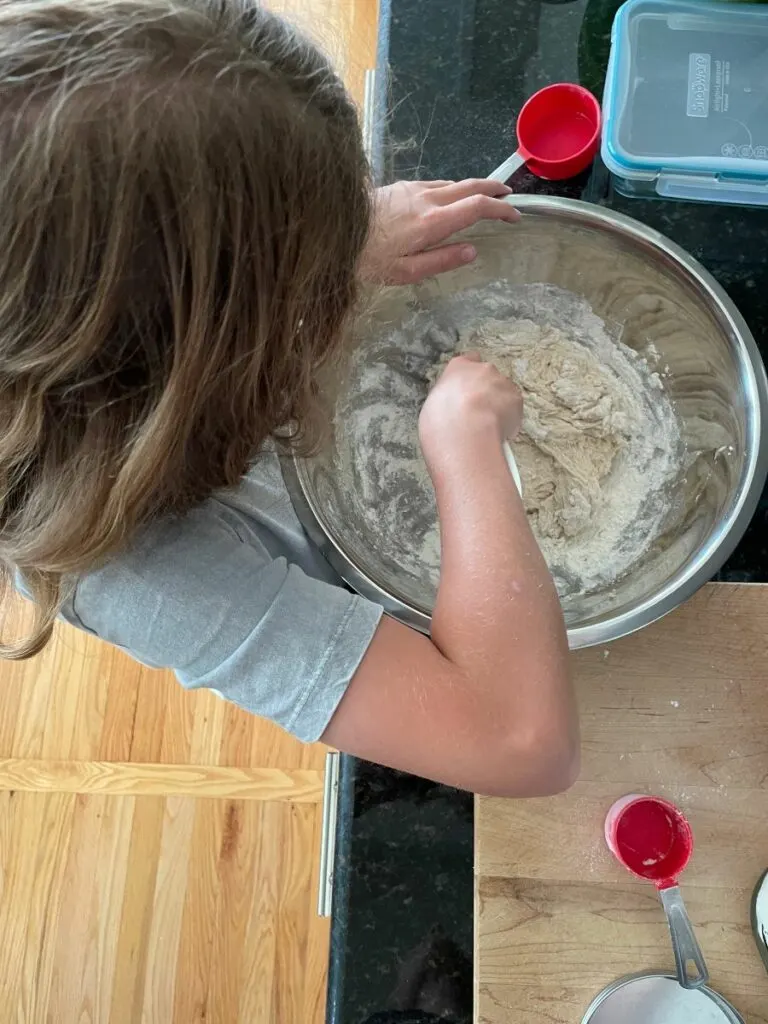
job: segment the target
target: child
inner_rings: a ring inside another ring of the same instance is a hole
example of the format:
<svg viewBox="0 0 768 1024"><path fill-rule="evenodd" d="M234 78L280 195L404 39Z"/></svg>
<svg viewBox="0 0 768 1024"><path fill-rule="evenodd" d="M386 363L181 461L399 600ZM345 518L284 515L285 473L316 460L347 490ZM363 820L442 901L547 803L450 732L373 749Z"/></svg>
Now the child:
<svg viewBox="0 0 768 1024"><path fill-rule="evenodd" d="M358 280L415 281L473 259L474 251L444 240L481 219L514 220L505 187L488 181L401 183L372 196L355 109L322 55L253 0L9 0L0 6L0 549L6 587L16 583L35 600L37 619L33 634L2 647L5 657L29 657L45 646L56 616L118 645L149 665L171 667L185 687L205 687L311 741L319 738L354 754L479 792L515 795L551 793L571 784L579 741L559 602L504 461L501 443L521 426L521 396L495 369L466 356L452 361L423 408L419 435L436 491L442 531L442 574L430 640L383 616L380 608L346 591L301 530L281 482L276 446L311 446L319 437L315 371L335 352L355 304Z"/></svg>

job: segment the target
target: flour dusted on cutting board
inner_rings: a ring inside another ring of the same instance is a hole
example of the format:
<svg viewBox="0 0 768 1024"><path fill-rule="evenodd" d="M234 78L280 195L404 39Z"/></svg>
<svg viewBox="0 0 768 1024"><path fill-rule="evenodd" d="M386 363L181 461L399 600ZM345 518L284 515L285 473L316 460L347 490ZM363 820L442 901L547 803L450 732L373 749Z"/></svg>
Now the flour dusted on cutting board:
<svg viewBox="0 0 768 1024"><path fill-rule="evenodd" d="M384 559L436 584L439 576L439 531L432 487L418 446L417 416L430 386L452 354L475 349L518 383L525 397L523 429L513 446L523 482L523 496L530 523L562 596L592 592L614 583L643 555L661 530L669 509L668 486L681 470L682 448L676 415L658 377L640 356L614 339L584 299L549 284L517 285L501 281L447 298L415 313L405 324L363 346L354 357L349 388L337 407L336 426L340 476L355 496L356 509Z"/></svg>

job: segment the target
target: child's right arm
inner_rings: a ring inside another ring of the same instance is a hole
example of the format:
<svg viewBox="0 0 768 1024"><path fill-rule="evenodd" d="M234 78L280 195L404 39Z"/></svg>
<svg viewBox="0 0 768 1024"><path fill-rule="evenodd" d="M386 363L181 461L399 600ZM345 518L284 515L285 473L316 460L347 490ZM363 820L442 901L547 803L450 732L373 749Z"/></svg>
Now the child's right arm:
<svg viewBox="0 0 768 1024"><path fill-rule="evenodd" d="M519 430L523 404L516 388L492 367L464 356L451 362L426 402L420 420L420 439L436 491L441 528L442 568L430 639L388 618L383 619L366 654L322 739L350 753L480 793L507 796L540 796L566 789L578 774L579 748L577 713L569 675L567 639L557 594L505 461L501 442Z"/></svg>

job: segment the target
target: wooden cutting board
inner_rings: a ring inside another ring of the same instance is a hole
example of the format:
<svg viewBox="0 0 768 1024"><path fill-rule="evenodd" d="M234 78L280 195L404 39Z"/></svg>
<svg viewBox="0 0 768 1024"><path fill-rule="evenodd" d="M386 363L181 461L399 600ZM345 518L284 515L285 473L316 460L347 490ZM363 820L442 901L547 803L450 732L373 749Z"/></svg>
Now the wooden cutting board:
<svg viewBox="0 0 768 1024"><path fill-rule="evenodd" d="M712 584L681 609L649 629L608 647L579 652L573 656L582 717L583 767L579 783L566 795L548 800L513 801L479 798L476 811L475 1020L486 1024L577 1024L596 993L619 976L646 969L673 969L674 963L664 916L653 887L630 876L608 853L603 838L604 815L614 800L630 792L654 792L676 802L690 818L695 838L695 855L683 878L683 893L709 967L713 986L731 1001L750 1024L768 1024L768 976L754 944L749 919L751 892L768 863L768 586Z"/></svg>

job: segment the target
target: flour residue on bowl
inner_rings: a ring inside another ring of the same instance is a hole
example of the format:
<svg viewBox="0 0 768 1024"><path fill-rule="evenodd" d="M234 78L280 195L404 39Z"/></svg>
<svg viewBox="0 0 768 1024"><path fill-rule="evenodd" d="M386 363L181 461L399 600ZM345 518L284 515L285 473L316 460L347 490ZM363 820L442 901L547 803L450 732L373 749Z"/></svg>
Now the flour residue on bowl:
<svg viewBox="0 0 768 1024"><path fill-rule="evenodd" d="M436 587L439 575L439 532L433 491L418 445L417 425L420 408L440 367L456 352L477 349L521 386L525 399L523 430L513 446L523 480L523 493L529 520L562 596L593 593L619 580L641 558L661 531L670 509L670 486L680 473L683 452L677 416L660 380L641 356L616 340L584 299L552 285L497 282L415 309L408 321L368 342L354 354L349 383L336 409L336 436L339 478L381 559Z"/></svg>

